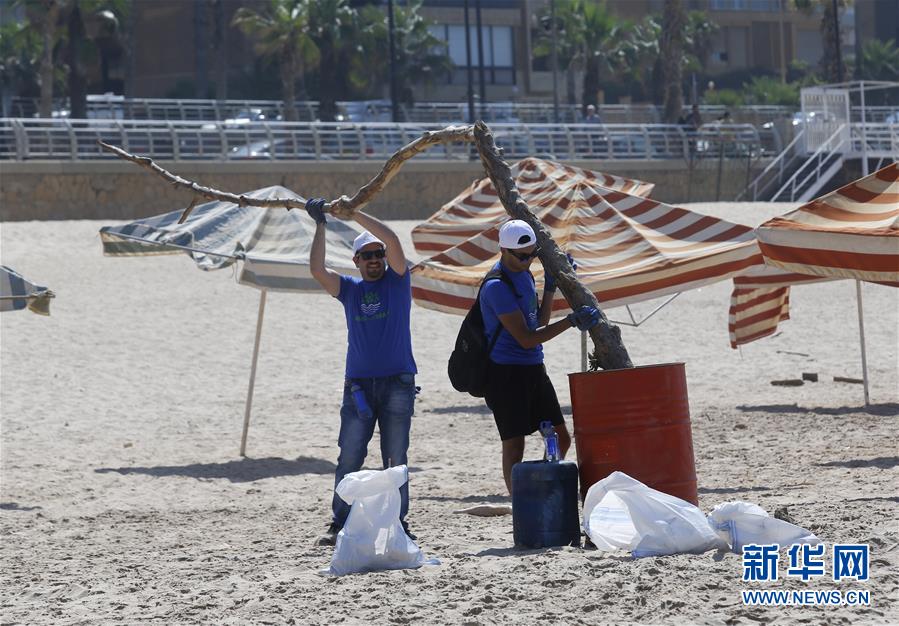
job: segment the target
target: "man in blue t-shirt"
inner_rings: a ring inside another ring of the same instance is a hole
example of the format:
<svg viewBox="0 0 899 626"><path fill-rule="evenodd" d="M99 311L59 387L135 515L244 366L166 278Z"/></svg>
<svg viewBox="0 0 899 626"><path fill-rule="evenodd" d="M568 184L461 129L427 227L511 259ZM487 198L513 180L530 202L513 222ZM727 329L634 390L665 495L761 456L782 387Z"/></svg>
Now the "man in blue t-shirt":
<svg viewBox="0 0 899 626"><path fill-rule="evenodd" d="M406 464L410 430L416 392L415 377L417 370L412 351L410 330L411 284L401 243L395 233L383 222L360 211L353 213L353 219L367 230L354 240L353 259L361 277L341 275L325 266L326 220L323 211L324 199L311 199L305 206L317 224L310 255L310 272L319 284L343 305L348 332L348 341L343 398L340 413L341 422L338 444L340 449L335 478L335 488L346 474L360 470L365 460L376 422L380 433L382 463L384 468ZM350 508L335 492L332 503L332 520L325 535L318 540L319 545L333 545L348 516ZM408 509L408 484L401 488L401 523L412 539L405 520Z"/></svg>
<svg viewBox="0 0 899 626"><path fill-rule="evenodd" d="M549 323L556 286L551 274L546 273L542 301L538 301L534 277L528 269L540 252L534 232L530 225L521 220L509 220L499 230L500 259L492 269L502 271L507 280L493 279L486 282L480 291L480 305L488 343L499 332L489 358L485 399L494 416L502 443L502 465L505 482L511 494L511 467L522 461L526 436L538 430L541 421L551 421L558 435L561 457L565 456L571 442L554 388L546 373L542 344L572 327L587 331L598 323L599 315L595 307L584 306L562 319Z"/></svg>

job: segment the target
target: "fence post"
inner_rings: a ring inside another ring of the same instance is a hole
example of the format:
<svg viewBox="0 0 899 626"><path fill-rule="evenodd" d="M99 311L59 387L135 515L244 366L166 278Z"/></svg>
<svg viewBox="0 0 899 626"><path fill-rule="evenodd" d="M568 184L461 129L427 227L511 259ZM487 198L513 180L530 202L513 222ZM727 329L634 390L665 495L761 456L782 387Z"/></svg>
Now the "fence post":
<svg viewBox="0 0 899 626"><path fill-rule="evenodd" d="M78 152L77 140L74 129L69 119L64 118L64 122L67 128L69 133L70 151L70 160L77 160Z"/></svg>

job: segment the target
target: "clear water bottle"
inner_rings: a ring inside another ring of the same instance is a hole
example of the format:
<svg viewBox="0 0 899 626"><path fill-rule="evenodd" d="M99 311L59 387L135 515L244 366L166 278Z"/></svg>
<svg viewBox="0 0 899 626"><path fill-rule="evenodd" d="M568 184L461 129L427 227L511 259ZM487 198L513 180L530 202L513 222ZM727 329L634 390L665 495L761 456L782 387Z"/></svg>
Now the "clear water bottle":
<svg viewBox="0 0 899 626"><path fill-rule="evenodd" d="M368 404L364 390L356 383L351 383L351 391L354 403L356 407L357 413L361 419L370 419L373 415L372 410Z"/></svg>
<svg viewBox="0 0 899 626"><path fill-rule="evenodd" d="M540 423L540 431L544 438L545 450L545 460L551 462L558 462L560 459L558 436L551 422L549 421L544 421Z"/></svg>

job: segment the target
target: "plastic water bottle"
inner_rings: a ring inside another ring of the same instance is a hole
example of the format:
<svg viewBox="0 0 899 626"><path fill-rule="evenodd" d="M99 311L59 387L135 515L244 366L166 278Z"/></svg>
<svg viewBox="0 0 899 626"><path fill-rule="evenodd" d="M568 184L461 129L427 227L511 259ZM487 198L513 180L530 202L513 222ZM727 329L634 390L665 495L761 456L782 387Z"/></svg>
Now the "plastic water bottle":
<svg viewBox="0 0 899 626"><path fill-rule="evenodd" d="M540 423L540 431L544 438L545 450L545 459L550 462L558 462L560 459L558 437L552 424L550 421L544 421Z"/></svg>
<svg viewBox="0 0 899 626"><path fill-rule="evenodd" d="M358 414L361 419L370 419L373 415L372 410L368 404L364 391L361 386L355 383L352 383L351 388L352 397Z"/></svg>

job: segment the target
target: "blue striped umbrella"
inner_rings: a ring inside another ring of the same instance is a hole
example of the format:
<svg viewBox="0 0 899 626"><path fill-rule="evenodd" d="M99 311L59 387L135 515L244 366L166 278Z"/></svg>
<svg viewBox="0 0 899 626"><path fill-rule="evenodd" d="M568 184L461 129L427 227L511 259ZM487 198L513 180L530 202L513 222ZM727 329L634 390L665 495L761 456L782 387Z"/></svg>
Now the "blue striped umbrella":
<svg viewBox="0 0 899 626"><path fill-rule="evenodd" d="M240 451L241 456L245 455L261 332L267 291L307 292L321 289L309 272L309 261L316 224L305 210L288 210L281 208L241 207L231 202L213 201L195 206L184 223L178 223L183 213L182 209L116 226L104 226L100 231L104 254L108 256L137 256L182 253L188 254L200 269L208 271L225 268L240 262L237 282L260 289L260 300ZM326 226L326 266L341 273L356 272L353 258L353 240L361 232L349 224L331 219ZM242 194L253 199L289 198L303 200L298 194L282 186L273 186Z"/></svg>
<svg viewBox="0 0 899 626"><path fill-rule="evenodd" d="M4 266L0 266L0 311L12 311L27 308L36 314L49 315L50 298L56 297L54 293L45 287L36 285L27 280L11 268Z"/></svg>

